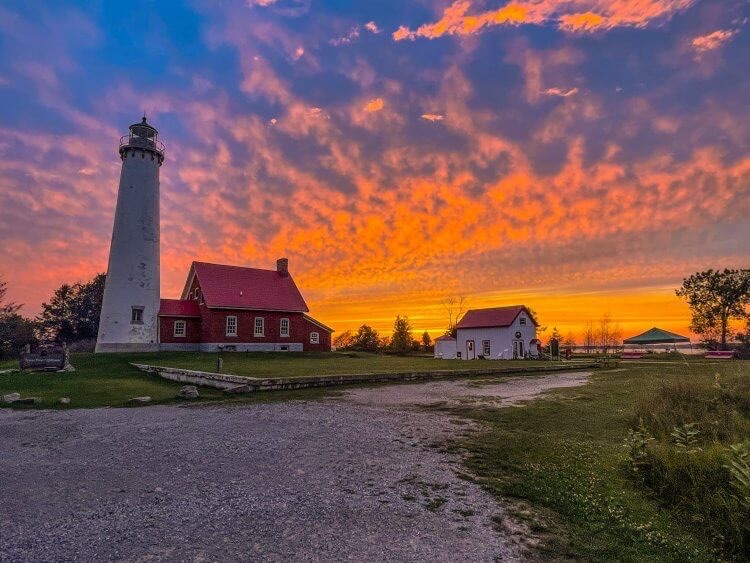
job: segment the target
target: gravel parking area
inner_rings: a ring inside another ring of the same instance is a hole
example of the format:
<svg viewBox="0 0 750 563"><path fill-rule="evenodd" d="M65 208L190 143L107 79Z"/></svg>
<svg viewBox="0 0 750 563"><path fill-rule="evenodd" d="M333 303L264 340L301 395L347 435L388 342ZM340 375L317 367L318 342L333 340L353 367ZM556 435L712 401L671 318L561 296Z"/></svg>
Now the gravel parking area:
<svg viewBox="0 0 750 563"><path fill-rule="evenodd" d="M340 399L226 407L161 407L56 411L0 411L0 561L103 560L383 560L486 561L522 558L518 540L497 524L505 518L502 507L480 488L457 475L462 471L460 456L439 447L472 427L442 413L422 411L409 406L422 401L394 401L387 398L436 392L466 398L474 389L487 394L487 387L447 381L453 390L440 388L447 382L353 390ZM571 382L567 374L546 376L537 391Z"/></svg>

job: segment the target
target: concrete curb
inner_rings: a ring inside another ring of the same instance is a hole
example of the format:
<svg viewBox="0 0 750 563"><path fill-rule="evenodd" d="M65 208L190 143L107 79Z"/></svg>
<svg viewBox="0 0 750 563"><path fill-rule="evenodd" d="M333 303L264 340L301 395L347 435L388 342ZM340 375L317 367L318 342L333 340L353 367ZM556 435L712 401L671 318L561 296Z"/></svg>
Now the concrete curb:
<svg viewBox="0 0 750 563"><path fill-rule="evenodd" d="M285 378L257 378L184 369L178 368L132 363L134 367L172 381L220 389L230 393L246 393L271 390L283 390L377 382L418 380L522 374L529 374L600 368L600 364L593 362L582 362L559 365L476 369L415 371L411 372L390 372L289 377Z"/></svg>

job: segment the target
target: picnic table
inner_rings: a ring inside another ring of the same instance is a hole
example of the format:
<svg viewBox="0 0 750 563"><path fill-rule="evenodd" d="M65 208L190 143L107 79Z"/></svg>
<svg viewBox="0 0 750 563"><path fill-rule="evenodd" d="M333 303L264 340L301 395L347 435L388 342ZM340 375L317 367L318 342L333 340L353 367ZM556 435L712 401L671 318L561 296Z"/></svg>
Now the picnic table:
<svg viewBox="0 0 750 563"><path fill-rule="evenodd" d="M704 358L709 359L729 359L733 358L735 353L734 350L725 350L723 351L709 351L705 354Z"/></svg>

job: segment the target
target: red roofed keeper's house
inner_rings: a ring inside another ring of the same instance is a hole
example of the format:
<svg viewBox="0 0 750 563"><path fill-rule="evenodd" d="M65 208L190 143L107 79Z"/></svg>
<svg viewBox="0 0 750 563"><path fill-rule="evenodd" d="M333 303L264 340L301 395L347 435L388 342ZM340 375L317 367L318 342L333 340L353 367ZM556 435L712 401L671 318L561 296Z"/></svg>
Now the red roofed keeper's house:
<svg viewBox="0 0 750 563"><path fill-rule="evenodd" d="M192 264L180 299L162 299L159 314L159 349L167 351L212 351L221 350L248 351L330 351L332 329L309 316L307 306L288 269L288 259L278 259L276 270L269 270L196 262Z"/></svg>

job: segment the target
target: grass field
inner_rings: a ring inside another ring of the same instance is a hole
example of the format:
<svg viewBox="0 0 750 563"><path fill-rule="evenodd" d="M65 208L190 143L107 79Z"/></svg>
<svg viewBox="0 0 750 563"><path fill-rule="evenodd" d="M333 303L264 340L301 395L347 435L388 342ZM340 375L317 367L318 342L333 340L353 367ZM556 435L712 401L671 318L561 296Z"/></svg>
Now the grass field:
<svg viewBox="0 0 750 563"><path fill-rule="evenodd" d="M701 514L701 506L713 492L697 491L688 471L677 485L690 502L672 506L657 499L657 492L634 476L624 442L630 429L638 426L638 414L666 390L687 382L706 391L706 402L711 409L715 400L711 394L717 372L734 397L750 398L750 362L733 361L721 364L690 363L655 365L621 364L621 370L595 372L588 386L556 391L547 398L528 403L524 408L463 410L460 414L482 422L489 430L464 444L470 453L467 464L484 486L501 497L517 499L519 516L527 520L532 529L547 534L551 539L547 546L552 558L574 557L578 559L632 561L706 561L724 558L744 558L737 545L728 546L713 531L715 526ZM746 429L750 423L750 410L745 402L735 400L731 418L736 428ZM692 422L697 407L687 408L679 399L673 407L674 423ZM742 438L741 431L723 443L714 443L713 447L726 456L727 444ZM668 434L663 442L653 442L661 448L671 446ZM729 479L719 471L714 478Z"/></svg>
<svg viewBox="0 0 750 563"><path fill-rule="evenodd" d="M355 352L351 353L332 352L327 353L222 353L223 365L222 372L231 374L255 377L291 377L313 375L354 374L380 372L401 372L430 370L483 369L490 367L512 367L542 365L550 365L550 362L520 360L498 362L482 361L440 360L424 356L398 356ZM155 365L216 372L217 353L188 353L159 353L148 357L142 356L145 363L151 363Z"/></svg>
<svg viewBox="0 0 750 563"><path fill-rule="evenodd" d="M66 373L37 373L0 375L0 394L18 392L24 397L39 397L39 408L69 408L80 407L125 406L131 398L138 396L150 396L154 404L174 402L180 385L146 374L131 366L130 362L208 371L216 371L217 354L182 352L164 352L141 354L73 354L71 360L77 371ZM493 366L529 366L541 363L527 361L492 363L482 361L468 362L445 360L440 361L427 357L404 357L372 354L312 353L299 354L277 353L223 353L223 373L259 377L290 377L308 375L381 372L396 372L435 369L478 369ZM251 401L280 400L292 397L320 396L320 391L305 393L300 391L296 393L278 392L268 393L246 399ZM238 400L229 398L219 390L200 388L200 395L203 400ZM0 369L17 368L17 361L2 361ZM61 407L59 400L63 396L71 399L70 407Z"/></svg>

